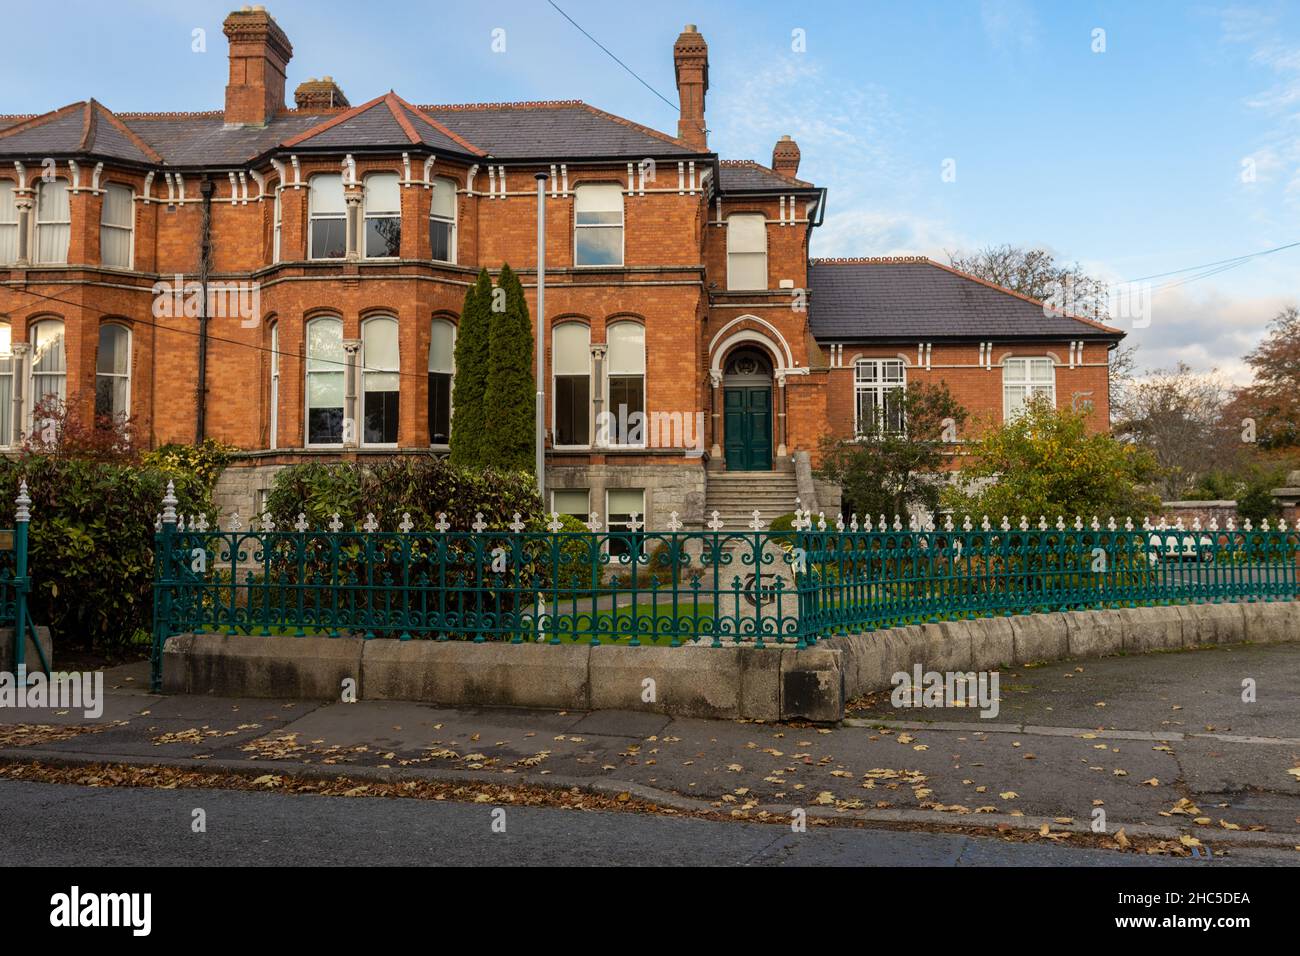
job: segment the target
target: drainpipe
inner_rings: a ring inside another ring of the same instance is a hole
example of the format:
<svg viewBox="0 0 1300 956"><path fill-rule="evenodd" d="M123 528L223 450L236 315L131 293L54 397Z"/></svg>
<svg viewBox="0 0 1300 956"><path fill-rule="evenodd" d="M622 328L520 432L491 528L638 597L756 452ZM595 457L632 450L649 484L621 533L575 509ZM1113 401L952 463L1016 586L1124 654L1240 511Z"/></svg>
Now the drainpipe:
<svg viewBox="0 0 1300 956"><path fill-rule="evenodd" d="M196 406L196 444L201 444L206 438L206 388L208 309L208 290L211 253L211 207L214 185L206 174L200 183L200 191L203 201L202 209L200 259L199 263L201 292L199 323L199 339Z"/></svg>

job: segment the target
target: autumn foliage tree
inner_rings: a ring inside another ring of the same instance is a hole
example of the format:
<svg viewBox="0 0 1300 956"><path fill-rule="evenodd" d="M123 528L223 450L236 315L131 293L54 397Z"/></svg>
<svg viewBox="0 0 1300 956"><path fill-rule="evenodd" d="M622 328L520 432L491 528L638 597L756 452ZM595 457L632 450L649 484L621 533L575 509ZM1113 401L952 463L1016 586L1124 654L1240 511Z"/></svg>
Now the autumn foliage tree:
<svg viewBox="0 0 1300 956"><path fill-rule="evenodd" d="M1255 441L1262 451L1284 453L1300 451L1300 309L1292 305L1284 309L1270 322L1266 336L1256 348L1244 357L1254 372L1254 383L1239 390L1225 412L1226 426L1240 431L1245 442Z"/></svg>

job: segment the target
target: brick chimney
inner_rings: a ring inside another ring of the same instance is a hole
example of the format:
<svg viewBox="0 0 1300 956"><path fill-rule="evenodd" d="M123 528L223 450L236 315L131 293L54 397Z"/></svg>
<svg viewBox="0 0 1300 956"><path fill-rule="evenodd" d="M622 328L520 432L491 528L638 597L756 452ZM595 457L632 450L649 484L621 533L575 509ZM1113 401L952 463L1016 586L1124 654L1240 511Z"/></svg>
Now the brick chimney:
<svg viewBox="0 0 1300 956"><path fill-rule="evenodd" d="M231 13L223 23L223 30L229 41L229 80L226 90L224 117L228 125L264 126L284 107L286 66L292 56L292 47L286 35L261 5L244 7Z"/></svg>
<svg viewBox="0 0 1300 956"><path fill-rule="evenodd" d="M695 25L688 23L674 44L674 58L677 88L679 93L680 113L678 128L678 138L702 151L707 150L707 131L705 125L705 101L708 88L708 49L707 44Z"/></svg>
<svg viewBox="0 0 1300 956"><path fill-rule="evenodd" d="M788 135L783 135L775 145L772 157L772 169L780 175L790 178L796 178L801 158L801 152L796 142Z"/></svg>
<svg viewBox="0 0 1300 956"><path fill-rule="evenodd" d="M311 78L299 85L294 94L296 107L301 110L318 110L350 107L350 103L339 86L334 81L332 77L327 75L319 79Z"/></svg>

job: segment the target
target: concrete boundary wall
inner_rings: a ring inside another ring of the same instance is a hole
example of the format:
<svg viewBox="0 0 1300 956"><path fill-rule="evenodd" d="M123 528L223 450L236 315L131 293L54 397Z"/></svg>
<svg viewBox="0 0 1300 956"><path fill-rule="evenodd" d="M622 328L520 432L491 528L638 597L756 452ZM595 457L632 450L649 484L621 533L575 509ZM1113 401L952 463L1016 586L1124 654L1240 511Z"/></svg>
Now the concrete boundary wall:
<svg viewBox="0 0 1300 956"><path fill-rule="evenodd" d="M891 687L892 674L913 670L970 672L1038 661L1094 657L1238 642L1269 643L1300 639L1300 602L1200 605L1054 613L916 625L825 639L812 648L732 646L646 647L485 643L353 638L181 635L168 639L163 652L163 684L165 693L338 700L346 680L353 680L358 699L420 701L447 706L513 706L580 710L607 709L642 710L698 718L837 721L843 717L846 699Z"/></svg>

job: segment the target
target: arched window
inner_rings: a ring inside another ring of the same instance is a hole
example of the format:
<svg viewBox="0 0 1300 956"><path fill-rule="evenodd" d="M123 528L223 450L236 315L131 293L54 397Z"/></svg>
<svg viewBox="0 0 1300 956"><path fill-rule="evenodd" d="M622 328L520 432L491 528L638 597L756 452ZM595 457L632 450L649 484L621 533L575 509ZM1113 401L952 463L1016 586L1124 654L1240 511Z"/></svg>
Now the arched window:
<svg viewBox="0 0 1300 956"><path fill-rule="evenodd" d="M398 441L399 393L400 370L398 333L399 327L396 318L380 317L366 320L362 328L362 366L364 370L363 395L363 429L362 440L364 444L394 445Z"/></svg>
<svg viewBox="0 0 1300 956"><path fill-rule="evenodd" d="M131 336L129 328L113 323L106 323L100 326L97 356L95 406L96 418L104 417L120 421L130 417Z"/></svg>
<svg viewBox="0 0 1300 956"><path fill-rule="evenodd" d="M36 261L40 263L67 263L71 221L68 186L64 180L38 182L36 209Z"/></svg>
<svg viewBox="0 0 1300 956"><path fill-rule="evenodd" d="M624 321L611 324L607 329L608 426L605 430L611 445L644 445L645 381L645 340L644 327L638 323Z"/></svg>
<svg viewBox="0 0 1300 956"><path fill-rule="evenodd" d="M446 178L438 178L433 181L431 198L429 230L430 234L431 258L436 261L456 263L456 236L457 186L454 180Z"/></svg>
<svg viewBox="0 0 1300 956"><path fill-rule="evenodd" d="M13 442L13 386L14 364L12 348L12 329L10 323L0 321L0 447L10 447Z"/></svg>
<svg viewBox="0 0 1300 956"><path fill-rule="evenodd" d="M132 190L126 186L111 184L106 187L103 197L100 236L101 262L105 267L131 269L133 260L133 233L134 207Z"/></svg>
<svg viewBox="0 0 1300 956"><path fill-rule="evenodd" d="M364 178L365 253L366 258L394 258L400 256L401 234L401 212L399 178L396 173L373 173Z"/></svg>
<svg viewBox="0 0 1300 956"><path fill-rule="evenodd" d="M10 264L16 261L18 246L18 212L15 199L15 185L12 181L0 180L0 264Z"/></svg>
<svg viewBox="0 0 1300 956"><path fill-rule="evenodd" d="M280 343L278 322L273 322L270 328L270 354L269 358L270 376L268 406L269 404L269 428L268 449L276 449L278 445L278 417L279 395L280 366L279 343Z"/></svg>
<svg viewBox="0 0 1300 956"><path fill-rule="evenodd" d="M32 383L31 394L33 406L47 400L62 405L66 398L66 363L64 343L64 323L59 320L43 320L33 325L30 332L30 341L32 348Z"/></svg>
<svg viewBox="0 0 1300 956"><path fill-rule="evenodd" d="M454 373L454 353L456 328L448 319L434 318L431 324L431 333L428 368L428 414L429 444L436 446L448 446L451 423L451 402Z"/></svg>
<svg viewBox="0 0 1300 956"><path fill-rule="evenodd" d="M346 226L346 208L341 174L321 174L311 177L309 189L309 259L345 259L347 247Z"/></svg>
<svg viewBox="0 0 1300 956"><path fill-rule="evenodd" d="M552 358L554 382L553 418L554 442L556 446L587 446L590 442L590 330L586 325L574 322L567 322L556 327L553 332Z"/></svg>
<svg viewBox="0 0 1300 956"><path fill-rule="evenodd" d="M741 213L728 216L727 242L728 254L728 290L764 290L768 288L766 219L762 213Z"/></svg>
<svg viewBox="0 0 1300 956"><path fill-rule="evenodd" d="M1055 405L1055 366L1051 357L1019 357L1006 359L1003 363L1004 405L1004 420L1009 421L1020 415L1031 401L1038 396L1045 397L1051 404Z"/></svg>
<svg viewBox="0 0 1300 956"><path fill-rule="evenodd" d="M586 184L575 188L575 241L574 264L578 266L617 266L623 264L623 204L622 187L615 184Z"/></svg>
<svg viewBox="0 0 1300 956"><path fill-rule="evenodd" d="M342 342L343 328L341 320L330 316L311 320L307 326L307 361L306 365L307 385L307 444L312 445L340 444L343 440L343 431L346 360Z"/></svg>

